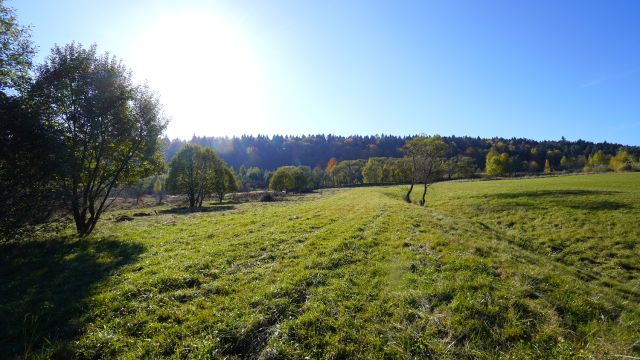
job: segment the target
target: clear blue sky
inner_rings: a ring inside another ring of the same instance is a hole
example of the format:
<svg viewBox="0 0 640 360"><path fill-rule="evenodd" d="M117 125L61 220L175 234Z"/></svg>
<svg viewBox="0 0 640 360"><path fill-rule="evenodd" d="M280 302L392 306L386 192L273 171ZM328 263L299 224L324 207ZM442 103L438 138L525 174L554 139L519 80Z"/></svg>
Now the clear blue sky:
<svg viewBox="0 0 640 360"><path fill-rule="evenodd" d="M100 49L121 57L141 82L145 78L161 95L167 113L172 119L168 136L212 135L333 133L338 134L427 134L518 137L541 139L581 139L640 145L640 1L366 1L99 1L62 0L58 1L11 0L7 3L17 9L20 22L33 25L33 39L40 48L39 61L45 57L53 43L63 44L75 40L88 44L96 42Z"/></svg>

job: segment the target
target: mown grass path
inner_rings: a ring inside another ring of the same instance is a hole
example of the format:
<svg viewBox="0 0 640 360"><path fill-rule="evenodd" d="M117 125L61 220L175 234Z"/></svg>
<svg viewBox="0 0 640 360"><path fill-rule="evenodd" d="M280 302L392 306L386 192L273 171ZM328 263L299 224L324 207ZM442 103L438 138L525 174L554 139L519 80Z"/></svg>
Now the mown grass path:
<svg viewBox="0 0 640 360"><path fill-rule="evenodd" d="M401 201L402 186L327 191L287 202L230 204L197 213L163 212L122 224L105 219L97 234L83 241L66 240L46 247L27 245L6 250L2 259L2 331L2 353L49 357L120 358L162 357L193 358L519 358L640 356L640 228L640 174L610 174L541 179L437 184L430 188L426 209Z"/></svg>

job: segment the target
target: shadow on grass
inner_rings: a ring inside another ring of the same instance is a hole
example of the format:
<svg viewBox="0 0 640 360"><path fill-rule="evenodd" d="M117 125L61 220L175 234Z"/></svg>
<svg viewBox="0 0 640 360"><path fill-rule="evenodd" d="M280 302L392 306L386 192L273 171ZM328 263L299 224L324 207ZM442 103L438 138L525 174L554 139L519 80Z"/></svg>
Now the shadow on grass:
<svg viewBox="0 0 640 360"><path fill-rule="evenodd" d="M81 332L88 310L86 300L90 296L92 287L123 266L135 262L144 249L141 245L121 242L112 238L76 240L61 239L44 242L33 241L26 243L0 246L0 331L0 353L9 358L16 357L28 358L41 351L45 357L64 358L70 357L69 348L71 341Z"/></svg>
<svg viewBox="0 0 640 360"><path fill-rule="evenodd" d="M187 214L199 212L214 212L227 211L236 208L232 205L228 204L216 204L218 205L204 206L199 208L179 207L168 209L162 210L158 213L165 214Z"/></svg>
<svg viewBox="0 0 640 360"><path fill-rule="evenodd" d="M621 193L617 191L587 190L539 190L535 191L509 192L484 195L480 197L487 199L508 200L515 200L507 205L509 206L537 208L544 203L548 203L554 206L559 206L578 210L601 211L620 210L618 209L630 208L630 205L622 202L610 200L591 199L585 197L612 195Z"/></svg>

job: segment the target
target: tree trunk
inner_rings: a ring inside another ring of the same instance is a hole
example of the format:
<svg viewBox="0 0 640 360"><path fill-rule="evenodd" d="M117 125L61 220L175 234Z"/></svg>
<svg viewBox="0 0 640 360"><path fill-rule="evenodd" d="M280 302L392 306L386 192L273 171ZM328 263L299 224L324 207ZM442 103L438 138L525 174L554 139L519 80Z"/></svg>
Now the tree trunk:
<svg viewBox="0 0 640 360"><path fill-rule="evenodd" d="M410 196L414 186L414 182L412 180L412 182L409 189L407 193L404 197L404 199L407 203L411 203L411 201Z"/></svg>
<svg viewBox="0 0 640 360"><path fill-rule="evenodd" d="M428 185L426 181L425 180L423 195L422 193L422 198L420 202L420 204L421 206L425 206L427 190Z"/></svg>

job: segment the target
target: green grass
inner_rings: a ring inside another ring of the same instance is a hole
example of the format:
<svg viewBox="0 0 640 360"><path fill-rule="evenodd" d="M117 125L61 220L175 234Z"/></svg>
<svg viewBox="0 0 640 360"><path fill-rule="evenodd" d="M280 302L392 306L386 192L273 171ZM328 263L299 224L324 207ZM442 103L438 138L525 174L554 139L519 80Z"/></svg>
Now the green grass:
<svg viewBox="0 0 640 360"><path fill-rule="evenodd" d="M382 187L327 191L283 202L212 205L210 211L189 213L158 207L158 214L120 223L109 220L121 212L108 213L93 236L79 241L72 236L60 240L4 246L0 260L0 353L26 357L133 358L417 358L598 358L640 355L640 173L574 176L520 180L439 183L430 187L426 209L400 199L405 187Z"/></svg>

